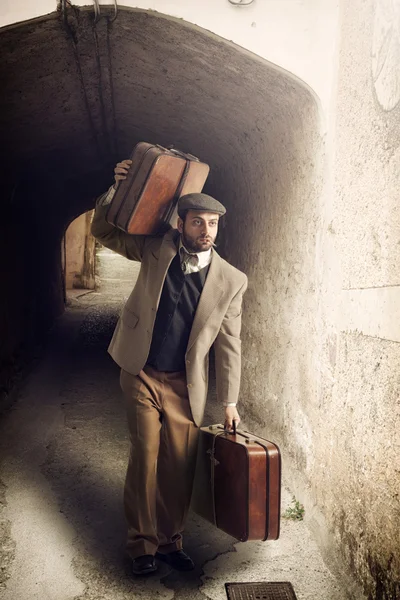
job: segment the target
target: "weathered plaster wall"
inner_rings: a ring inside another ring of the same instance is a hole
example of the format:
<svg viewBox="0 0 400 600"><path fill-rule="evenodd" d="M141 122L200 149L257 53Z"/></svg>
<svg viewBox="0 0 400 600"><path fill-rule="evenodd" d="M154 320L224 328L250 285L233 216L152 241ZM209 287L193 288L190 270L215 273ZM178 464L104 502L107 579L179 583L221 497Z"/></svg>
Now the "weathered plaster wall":
<svg viewBox="0 0 400 600"><path fill-rule="evenodd" d="M400 303L400 214L399 210L400 164L400 3L381 0L363 2L342 2L341 32L336 113L333 202L328 234L337 262L325 276L327 310L322 306L324 329L332 332L324 361L332 376L330 389L321 390L319 402L326 419L321 434L325 439L315 473L319 483L317 497L342 545L344 556L362 578L370 598L400 598L400 322L398 318Z"/></svg>
<svg viewBox="0 0 400 600"><path fill-rule="evenodd" d="M65 276L65 289L79 288L88 289L95 289L95 241L93 237L90 233L90 227L93 211L88 211L75 219L68 227L65 233L65 246L63 245L62 252L66 254L64 258L65 262L64 270Z"/></svg>
<svg viewBox="0 0 400 600"><path fill-rule="evenodd" d="M257 172L255 179L247 163L235 173L226 173L225 185L233 177L237 198L251 198L250 214L235 205L235 220L228 225L227 254L250 274L250 285L245 301L243 335L243 414L250 425L282 444L285 471L300 499L306 503L308 521L333 564L340 553L370 600L396 599L400 597L400 353L400 298L399 275L400 227L399 199L400 167L400 69L399 42L400 4L368 1L343 4L336 89L331 108L332 127L325 139L324 180L320 189L318 179L318 149L310 133L317 130L312 111L303 110L300 120L290 119L290 132L281 127L281 144L265 151L268 158L264 173ZM261 193L256 181L265 183L266 196ZM294 162L288 148L297 154Z"/></svg>
<svg viewBox="0 0 400 600"><path fill-rule="evenodd" d="M317 155L311 136L303 131L313 131L311 112L303 111L304 130L282 144L286 156L279 156L280 146L269 155L265 178L268 199L264 221L254 184L240 171L235 180L239 196L250 197L256 208L248 220L240 220L240 237L227 251L241 263L250 276L250 287L246 300L243 340L244 354L243 411L252 426L277 439L282 445L285 469L299 498L305 502L307 519L327 551L327 558L334 561L339 552L370 600L391 600L400 598L400 335L399 322L400 298L399 275L400 229L399 197L400 169L400 71L399 40L400 4L371 0L342 4L336 92L331 107L332 129L326 135L323 185L319 190L312 166ZM303 146L297 144L299 161L296 167L286 149L293 147L293 140L303 140Z"/></svg>

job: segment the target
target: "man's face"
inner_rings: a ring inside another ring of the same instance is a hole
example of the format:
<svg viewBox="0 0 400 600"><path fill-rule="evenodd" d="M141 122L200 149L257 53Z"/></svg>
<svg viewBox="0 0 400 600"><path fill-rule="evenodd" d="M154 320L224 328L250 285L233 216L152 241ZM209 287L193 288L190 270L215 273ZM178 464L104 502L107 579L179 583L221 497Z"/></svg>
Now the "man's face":
<svg viewBox="0 0 400 600"><path fill-rule="evenodd" d="M179 217L178 222L178 229L182 235L182 239L183 243L188 250L197 253L209 250L212 246L217 236L219 215L218 214L193 210L189 210L184 222Z"/></svg>

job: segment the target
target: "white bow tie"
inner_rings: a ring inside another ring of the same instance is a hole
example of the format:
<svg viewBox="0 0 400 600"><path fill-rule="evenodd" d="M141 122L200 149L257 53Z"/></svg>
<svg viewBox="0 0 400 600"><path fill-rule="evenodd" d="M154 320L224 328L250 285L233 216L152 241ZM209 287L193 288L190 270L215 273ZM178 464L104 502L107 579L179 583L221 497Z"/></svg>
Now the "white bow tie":
<svg viewBox="0 0 400 600"><path fill-rule="evenodd" d="M183 245L180 249L180 255L182 271L186 274L189 274L198 271L199 259L198 255L187 252Z"/></svg>

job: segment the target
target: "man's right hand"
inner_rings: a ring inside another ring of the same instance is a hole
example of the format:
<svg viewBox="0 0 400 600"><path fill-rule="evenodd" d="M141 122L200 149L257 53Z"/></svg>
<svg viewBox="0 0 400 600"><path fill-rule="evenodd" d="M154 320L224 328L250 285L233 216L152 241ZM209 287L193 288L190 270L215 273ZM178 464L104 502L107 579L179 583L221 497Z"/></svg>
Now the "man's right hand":
<svg viewBox="0 0 400 600"><path fill-rule="evenodd" d="M127 174L132 163L132 161L128 159L126 159L121 162L117 163L116 168L115 166L114 173L115 173L114 178L117 185L119 181L127 179L126 178Z"/></svg>

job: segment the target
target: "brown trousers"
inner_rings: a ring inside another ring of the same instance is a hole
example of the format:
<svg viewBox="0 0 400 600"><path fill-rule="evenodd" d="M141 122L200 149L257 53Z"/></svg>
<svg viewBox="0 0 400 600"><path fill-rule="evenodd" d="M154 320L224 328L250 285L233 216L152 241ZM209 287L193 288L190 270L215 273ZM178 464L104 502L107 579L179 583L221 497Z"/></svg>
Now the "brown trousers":
<svg viewBox="0 0 400 600"><path fill-rule="evenodd" d="M157 551L166 554L182 548L182 533L190 502L192 490L199 430L193 421L188 397L185 372L164 373L147 366L136 377L122 370L120 380L126 403L131 444L129 461L124 491L124 505L128 528L127 552L133 558L146 554L154 555Z"/></svg>

